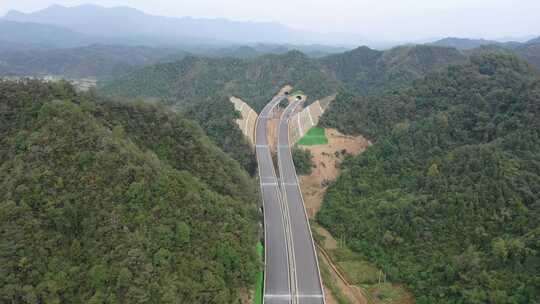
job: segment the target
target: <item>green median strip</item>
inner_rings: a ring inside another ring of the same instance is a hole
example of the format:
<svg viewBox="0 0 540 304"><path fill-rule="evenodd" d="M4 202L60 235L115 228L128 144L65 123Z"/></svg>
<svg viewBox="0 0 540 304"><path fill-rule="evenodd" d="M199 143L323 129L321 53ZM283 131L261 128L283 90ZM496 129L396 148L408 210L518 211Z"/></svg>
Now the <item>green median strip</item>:
<svg viewBox="0 0 540 304"><path fill-rule="evenodd" d="M263 296L264 271L262 268L258 275L253 303L256 304L262 304ZM257 245L256 249L259 257L261 261L263 260L264 250L264 248L260 241Z"/></svg>

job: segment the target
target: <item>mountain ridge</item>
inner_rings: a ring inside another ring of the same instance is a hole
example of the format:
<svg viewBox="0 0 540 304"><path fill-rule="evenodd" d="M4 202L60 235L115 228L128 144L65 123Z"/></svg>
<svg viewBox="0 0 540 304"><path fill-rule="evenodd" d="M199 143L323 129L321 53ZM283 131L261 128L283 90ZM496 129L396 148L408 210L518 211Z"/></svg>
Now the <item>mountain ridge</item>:
<svg viewBox="0 0 540 304"><path fill-rule="evenodd" d="M96 5L89 5L69 7L57 5L42 10L30 13L11 11L4 16L5 20L42 23L61 26L87 34L109 37L139 37L152 41L158 41L162 43L178 44L179 38L192 43L207 43L211 44L231 42L244 43L258 43L262 42L281 43L320 43L341 40L340 44L351 44L345 42L353 37L361 38L355 35L330 35L297 30L276 22L242 21L236 21L220 18L166 17L148 14L130 7L117 7L109 8ZM87 27L90 23L93 27Z"/></svg>

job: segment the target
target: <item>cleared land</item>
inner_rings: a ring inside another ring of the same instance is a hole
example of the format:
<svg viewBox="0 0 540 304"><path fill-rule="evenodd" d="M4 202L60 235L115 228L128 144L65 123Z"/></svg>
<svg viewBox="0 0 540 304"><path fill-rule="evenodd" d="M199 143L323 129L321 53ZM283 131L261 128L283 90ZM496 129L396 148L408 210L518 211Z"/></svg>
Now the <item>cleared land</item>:
<svg viewBox="0 0 540 304"><path fill-rule="evenodd" d="M331 181L335 180L339 174L339 167L345 152L345 154L357 155L372 143L362 137L355 137L344 135L333 129L326 129L325 134L328 139L328 144L311 146L303 146L302 148L307 149L312 153L314 162L316 166L312 171L312 174L308 176L300 176L300 180L307 211L309 216L313 217L320 208L326 189L326 185Z"/></svg>

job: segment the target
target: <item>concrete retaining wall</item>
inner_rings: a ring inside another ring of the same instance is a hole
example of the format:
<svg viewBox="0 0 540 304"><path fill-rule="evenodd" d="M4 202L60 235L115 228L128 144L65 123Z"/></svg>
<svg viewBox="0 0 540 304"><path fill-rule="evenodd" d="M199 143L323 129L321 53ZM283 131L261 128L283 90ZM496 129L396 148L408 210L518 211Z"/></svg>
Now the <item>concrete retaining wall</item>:
<svg viewBox="0 0 540 304"><path fill-rule="evenodd" d="M253 110L250 106L240 99L236 97L230 97L230 100L233 104L236 110L241 113L241 118L236 120L236 122L242 132L246 137L251 145L254 146L255 126L258 114Z"/></svg>
<svg viewBox="0 0 540 304"><path fill-rule="evenodd" d="M307 131L318 124L320 118L331 101L326 98L324 100L326 107L321 106L321 101L317 101L302 110L291 117L291 122L289 125L289 132L291 141L296 143L299 139L305 135Z"/></svg>

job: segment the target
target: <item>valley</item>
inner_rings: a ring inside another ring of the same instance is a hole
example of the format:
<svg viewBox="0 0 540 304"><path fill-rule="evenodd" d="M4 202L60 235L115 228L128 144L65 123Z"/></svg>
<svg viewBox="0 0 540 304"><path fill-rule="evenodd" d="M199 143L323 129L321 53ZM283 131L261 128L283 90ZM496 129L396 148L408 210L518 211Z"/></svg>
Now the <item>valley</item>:
<svg viewBox="0 0 540 304"><path fill-rule="evenodd" d="M68 5L40 2L2 1L0 24L0 303L30 303L151 304L155 303L268 304L540 304L540 42L536 23L526 23L538 4L515 3L496 19L485 18L492 10L447 2L425 4L411 15L416 5L381 1L366 9L366 3L278 2L253 10L257 3L206 3L162 1L153 5L132 2L133 6ZM477 17L444 19L464 7ZM199 17L184 15L198 6Z"/></svg>

